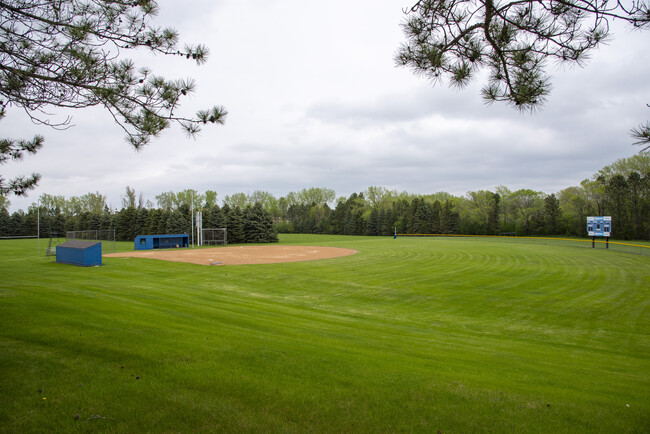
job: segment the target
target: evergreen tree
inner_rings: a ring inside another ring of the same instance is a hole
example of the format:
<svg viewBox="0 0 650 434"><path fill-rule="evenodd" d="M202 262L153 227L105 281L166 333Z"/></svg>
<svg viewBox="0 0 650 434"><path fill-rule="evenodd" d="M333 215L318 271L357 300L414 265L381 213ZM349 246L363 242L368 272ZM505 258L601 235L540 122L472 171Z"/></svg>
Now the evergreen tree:
<svg viewBox="0 0 650 434"><path fill-rule="evenodd" d="M161 210L157 209L153 209L148 213L148 217L143 230L143 234L147 235L151 235L158 234L157 230L160 220L161 214Z"/></svg>
<svg viewBox="0 0 650 434"><path fill-rule="evenodd" d="M450 200L446 200L442 208L440 216L440 226L442 234L454 234L458 233L459 220L459 216L458 212L453 209L453 206Z"/></svg>
<svg viewBox="0 0 650 434"><path fill-rule="evenodd" d="M155 231L155 234L161 234L159 235L168 234L167 229L167 223L171 215L171 211L165 210L160 210L160 215L158 221L158 226Z"/></svg>
<svg viewBox="0 0 650 434"><path fill-rule="evenodd" d="M149 211L145 208L137 209L135 222L134 229L136 236L145 234L146 230L147 223L149 215Z"/></svg>
<svg viewBox="0 0 650 434"><path fill-rule="evenodd" d="M123 241L133 241L136 235L135 230L136 209L132 207L127 208L123 208L117 215L116 232L116 236L118 240Z"/></svg>
<svg viewBox="0 0 650 434"><path fill-rule="evenodd" d="M261 243L278 242L279 240L274 224L272 215L264 209L261 203L257 202L254 206L248 206L243 213L243 228L244 242L249 243Z"/></svg>
<svg viewBox="0 0 650 434"><path fill-rule="evenodd" d="M262 243L265 236L265 228L259 211L262 209L259 202L252 206L248 205L245 209L242 216L243 218L243 227L244 243Z"/></svg>
<svg viewBox="0 0 650 434"><path fill-rule="evenodd" d="M88 219L89 214L86 212L81 212L75 216L75 222L74 231L80 231L87 230L89 226L87 221Z"/></svg>
<svg viewBox="0 0 650 434"><path fill-rule="evenodd" d="M365 202L363 194L354 193L346 200L340 199L335 210L331 215L330 222L330 226L334 228L335 233L349 235L364 235L367 223L364 216L365 208Z"/></svg>
<svg viewBox="0 0 650 434"><path fill-rule="evenodd" d="M204 228L225 228L225 219L221 209L216 203L214 205L204 211Z"/></svg>
<svg viewBox="0 0 650 434"><path fill-rule="evenodd" d="M45 238L49 237L49 233L47 233L47 229L41 226L40 234L38 230L38 216L39 212L37 206L30 206L25 216L24 221L24 235L29 236L40 235L40 238Z"/></svg>
<svg viewBox="0 0 650 434"><path fill-rule="evenodd" d="M183 213L178 210L175 210L170 213L169 217L166 222L165 234L183 234L187 232L186 230L187 222Z"/></svg>
<svg viewBox="0 0 650 434"><path fill-rule="evenodd" d="M367 220L364 214L363 208L358 208L353 212L354 218L354 226L353 235L363 235L367 224Z"/></svg>
<svg viewBox="0 0 650 434"><path fill-rule="evenodd" d="M188 234L191 230L191 221L190 210L188 205L184 204L177 209L171 212L166 222L167 225L166 230L166 234Z"/></svg>
<svg viewBox="0 0 650 434"><path fill-rule="evenodd" d="M375 236L379 235L380 222L379 221L379 212L377 208L373 208L368 217L365 231L365 235L371 236Z"/></svg>
<svg viewBox="0 0 650 434"><path fill-rule="evenodd" d="M354 219L354 211L348 207L345 211L345 218L343 224L343 232L341 232L345 235L353 235L354 233L355 222Z"/></svg>
<svg viewBox="0 0 650 434"><path fill-rule="evenodd" d="M6 236L15 235L10 233L11 227L11 217L6 208L0 207L0 236Z"/></svg>
<svg viewBox="0 0 650 434"><path fill-rule="evenodd" d="M70 216L69 216L65 219L64 230L65 233L76 230L76 225L77 217L76 215L72 215Z"/></svg>
<svg viewBox="0 0 650 434"><path fill-rule="evenodd" d="M576 1L532 0L475 1L453 0L420 0L405 12L408 20L403 27L407 38L396 57L397 64L412 68L416 74L425 76L435 84L446 78L452 86L464 87L483 70L487 72L481 94L487 103L503 101L520 110L532 110L543 105L551 87L551 79L545 70L551 62L582 65L590 53L608 39L610 21L623 21L638 29L650 29L650 4L646 1L631 2L587 0ZM650 142L650 122L631 131L638 145L647 147Z"/></svg>
<svg viewBox="0 0 650 434"><path fill-rule="evenodd" d="M345 222L348 210L348 204L346 200L343 200L338 202L334 210L330 215L328 221L328 226L330 229L330 233L338 235L344 234Z"/></svg>
<svg viewBox="0 0 650 434"><path fill-rule="evenodd" d="M138 149L172 124L178 124L190 135L197 133L205 123L224 123L226 112L221 106L201 111L191 118L177 115L180 99L196 90L193 80L168 80L153 74L148 68L136 68L132 62L122 57L124 51L141 48L160 54L175 56L193 60L202 65L207 59L207 50L203 45L178 47L178 34L171 28L159 28L150 24L151 17L157 14L157 1L103 0L7 0L0 3L0 13L2 24L0 28L0 56L2 60L2 73L0 77L0 119L12 108L21 109L36 123L58 127L66 127L70 121L57 124L52 122L48 115L52 107L79 108L103 106L126 133L129 144ZM0 164L26 153L36 153L43 143L43 136L37 136L31 140L0 139ZM0 175L0 196L10 193L21 195L36 185L41 176L34 174L29 177L18 177L8 182Z"/></svg>
<svg viewBox="0 0 650 434"><path fill-rule="evenodd" d="M544 200L544 212L545 232L550 235L558 235L559 225L562 216L562 212L559 201L555 195L556 194L552 194L547 196Z"/></svg>
<svg viewBox="0 0 650 434"><path fill-rule="evenodd" d="M412 200L413 216L411 231L416 234L428 234L432 233L431 227L432 217L431 207L425 201L423 198L416 198Z"/></svg>
<svg viewBox="0 0 650 434"><path fill-rule="evenodd" d="M488 213L487 230L487 234L497 234L499 226L500 202L500 195L497 193L488 192L490 193L490 204Z"/></svg>
<svg viewBox="0 0 650 434"><path fill-rule="evenodd" d="M12 235L19 236L23 236L27 234L25 227L25 214L21 209L11 214L10 229L7 231Z"/></svg>
<svg viewBox="0 0 650 434"><path fill-rule="evenodd" d="M537 209L530 217L529 221L528 234L537 236L540 235L544 235L546 226L545 220L544 209Z"/></svg>
<svg viewBox="0 0 650 434"><path fill-rule="evenodd" d="M405 211L403 215L403 220L405 227L405 233L418 233L417 230L418 228L416 227L418 222L415 217L417 211L420 207L420 200L422 199L416 197L412 199Z"/></svg>
<svg viewBox="0 0 650 434"><path fill-rule="evenodd" d="M226 223L228 242L230 244L237 244L245 242L244 231L243 212L238 208L231 208L226 204L222 209L224 213Z"/></svg>
<svg viewBox="0 0 650 434"><path fill-rule="evenodd" d="M110 211L111 210L106 209L100 216L100 229L108 231L108 230L112 229L112 226L113 216Z"/></svg>
<svg viewBox="0 0 650 434"><path fill-rule="evenodd" d="M101 215L98 214L94 212L91 212L89 216L89 225L90 225L89 229L92 230L99 230L101 225L102 221Z"/></svg>
<svg viewBox="0 0 650 434"><path fill-rule="evenodd" d="M430 230L432 234L437 234L441 233L440 219L441 215L442 208L441 204L439 200L435 200L435 202L430 205Z"/></svg>
<svg viewBox="0 0 650 434"><path fill-rule="evenodd" d="M381 207L379 211L378 222L379 222L378 231L379 235L382 236L392 235L389 228L392 226L392 216L389 208L385 208Z"/></svg>

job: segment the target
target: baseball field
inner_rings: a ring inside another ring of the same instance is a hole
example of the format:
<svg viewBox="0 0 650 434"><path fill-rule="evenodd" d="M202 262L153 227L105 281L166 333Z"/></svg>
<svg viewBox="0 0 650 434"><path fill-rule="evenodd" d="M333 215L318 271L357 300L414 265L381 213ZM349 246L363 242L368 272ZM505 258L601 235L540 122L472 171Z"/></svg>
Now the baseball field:
<svg viewBox="0 0 650 434"><path fill-rule="evenodd" d="M0 240L0 432L458 432L617 432L650 432L650 257L556 243L505 242L493 239L346 237L341 236L283 235L279 245L351 249L356 254L297 262L230 265L210 255L216 266L167 261L154 258L105 257L101 267L81 267L59 264L39 253L36 240ZM134 244L118 243L117 251L129 252Z"/></svg>

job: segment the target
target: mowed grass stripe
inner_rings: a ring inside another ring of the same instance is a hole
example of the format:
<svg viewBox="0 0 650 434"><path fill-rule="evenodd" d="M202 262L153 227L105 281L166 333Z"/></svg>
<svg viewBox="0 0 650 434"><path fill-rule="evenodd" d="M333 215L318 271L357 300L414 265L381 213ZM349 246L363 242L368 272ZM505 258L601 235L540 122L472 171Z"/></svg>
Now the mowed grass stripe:
<svg viewBox="0 0 650 434"><path fill-rule="evenodd" d="M352 237L291 236L281 239L285 244L326 245L355 248L361 253L351 257L304 263L225 267L211 267L133 259L107 259L103 268L83 269L55 264L29 254L28 242L0 244L3 261L0 305L2 390L0 417L7 431L53 430L160 431L231 430L244 431L477 431L643 431L648 425L648 284L647 257L564 247L432 239L391 239ZM73 414L110 416L80 424Z"/></svg>

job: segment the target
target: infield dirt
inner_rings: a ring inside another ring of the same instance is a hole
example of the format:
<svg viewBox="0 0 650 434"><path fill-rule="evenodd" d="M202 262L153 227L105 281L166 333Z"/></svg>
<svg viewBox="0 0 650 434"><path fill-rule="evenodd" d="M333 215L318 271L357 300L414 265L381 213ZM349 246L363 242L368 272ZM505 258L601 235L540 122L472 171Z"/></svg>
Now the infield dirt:
<svg viewBox="0 0 650 434"><path fill-rule="evenodd" d="M211 248L189 249L147 250L106 254L105 257L129 257L155 259L204 265L229 265L262 264L309 261L347 256L359 253L355 250L335 247L271 245L264 246L234 246Z"/></svg>

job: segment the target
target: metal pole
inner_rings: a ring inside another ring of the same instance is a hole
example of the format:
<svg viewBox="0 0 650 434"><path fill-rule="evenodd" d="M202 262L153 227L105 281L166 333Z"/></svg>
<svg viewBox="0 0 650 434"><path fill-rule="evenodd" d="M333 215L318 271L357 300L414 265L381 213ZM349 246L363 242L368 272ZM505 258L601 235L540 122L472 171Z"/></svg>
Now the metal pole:
<svg viewBox="0 0 650 434"><path fill-rule="evenodd" d="M38 206L37 211L37 236L38 242L37 240L38 250L39 255L40 253L40 197L37 203Z"/></svg>
<svg viewBox="0 0 650 434"><path fill-rule="evenodd" d="M201 232L202 222L202 215L200 211L196 211L196 220L197 240L197 246L201 246L202 244L202 236Z"/></svg>

